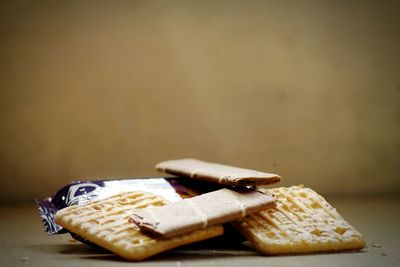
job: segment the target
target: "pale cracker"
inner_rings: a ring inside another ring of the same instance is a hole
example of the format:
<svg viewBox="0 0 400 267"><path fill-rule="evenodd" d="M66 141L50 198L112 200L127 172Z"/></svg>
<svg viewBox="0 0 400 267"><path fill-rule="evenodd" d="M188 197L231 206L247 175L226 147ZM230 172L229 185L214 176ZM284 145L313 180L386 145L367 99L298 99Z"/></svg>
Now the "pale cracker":
<svg viewBox="0 0 400 267"><path fill-rule="evenodd" d="M126 259L134 261L139 261L159 253L187 244L221 235L224 229L219 225L207 227L206 229L179 236L169 239L155 239L141 232L139 228L134 224L128 221L133 209L144 208L151 206L162 206L167 202L159 196L154 195L146 192L127 192L113 196L109 198L95 201L86 204L68 207L57 212L55 216L56 222L68 230L77 234L95 244L109 250Z"/></svg>
<svg viewBox="0 0 400 267"><path fill-rule="evenodd" d="M236 191L224 188L212 192L170 203L164 206L145 209L138 209L132 211L131 221L137 224L141 229L150 232L157 237L169 238L194 231L206 228L207 226L230 222L250 214L264 210L276 206L275 199L272 194L266 193L262 193L256 190L240 190Z"/></svg>
<svg viewBox="0 0 400 267"><path fill-rule="evenodd" d="M359 232L346 221L341 216L324 198L311 189L300 186L294 186L286 188L284 187L267 190L262 189L275 195L277 199L277 207L247 216L240 220L234 222L234 226L255 246L258 251L265 254L278 254L305 253L346 250L355 250L365 248L365 242Z"/></svg>

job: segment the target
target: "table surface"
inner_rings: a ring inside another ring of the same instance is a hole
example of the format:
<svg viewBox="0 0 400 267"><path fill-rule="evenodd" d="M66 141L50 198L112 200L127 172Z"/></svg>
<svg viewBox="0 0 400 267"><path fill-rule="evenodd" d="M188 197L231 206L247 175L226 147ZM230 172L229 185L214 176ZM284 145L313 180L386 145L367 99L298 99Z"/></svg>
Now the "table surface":
<svg viewBox="0 0 400 267"><path fill-rule="evenodd" d="M332 253L324 254L273 256L263 256L256 253L250 248L239 244L235 245L229 244L225 247L220 245L214 247L210 244L181 248L165 253L139 263L127 262L112 254L95 250L78 242L73 242L69 235L49 236L43 232L40 218L34 204L0 204L1 219L0 224L1 250L0 255L0 266L54 266L58 267L67 266L121 266L125 265L156 266L209 266L228 267L252 265L250 267L259 266L311 266L317 265L328 266L400 266L400 232L398 228L400 219L400 197L387 198L377 197L362 197L354 198L332 197L326 199L338 209L339 213L362 233L368 245L363 251L357 252Z"/></svg>

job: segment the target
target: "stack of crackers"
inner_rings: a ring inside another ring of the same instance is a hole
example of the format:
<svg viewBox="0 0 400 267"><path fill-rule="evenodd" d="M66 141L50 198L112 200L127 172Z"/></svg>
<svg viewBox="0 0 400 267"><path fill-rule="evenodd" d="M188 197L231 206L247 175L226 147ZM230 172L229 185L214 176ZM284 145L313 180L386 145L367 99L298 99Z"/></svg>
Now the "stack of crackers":
<svg viewBox="0 0 400 267"><path fill-rule="evenodd" d="M230 223L262 254L270 255L307 253L363 249L365 243L360 233L356 230L321 196L311 189L301 186L285 187L266 189L261 186L281 182L281 177L275 174L240 168L192 159L182 159L162 162L156 165L157 170L182 177L199 180L205 183L217 183L224 186L221 189L169 203L160 196L141 191L125 192L105 199L97 200L84 204L68 207L58 211L55 216L56 222L69 231L128 260L139 261L173 248L222 235L224 230L222 224Z"/></svg>

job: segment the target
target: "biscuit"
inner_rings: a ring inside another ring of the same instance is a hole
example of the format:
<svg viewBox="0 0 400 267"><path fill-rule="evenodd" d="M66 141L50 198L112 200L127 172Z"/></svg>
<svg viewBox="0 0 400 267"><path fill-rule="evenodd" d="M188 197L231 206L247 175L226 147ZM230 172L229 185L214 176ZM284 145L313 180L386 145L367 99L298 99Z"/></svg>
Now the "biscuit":
<svg viewBox="0 0 400 267"><path fill-rule="evenodd" d="M195 159L179 159L177 160L171 160L158 163L155 167L158 171L180 176L188 177L194 179L222 184L232 186L243 186L262 185L273 184L281 181L281 177L279 175L270 173L263 172L220 164L206 162Z"/></svg>
<svg viewBox="0 0 400 267"><path fill-rule="evenodd" d="M221 235L224 229L220 225L212 226L200 231L196 231L189 234L181 235L174 238L161 240L153 238L141 232L139 228L134 224L129 222L129 218L133 209L139 209L154 206L162 206L167 202L159 196L154 195L146 192L126 192L104 199L95 201L85 204L67 207L57 212L55 216L56 222L68 230L99 246L109 250L122 257L128 260L135 261L139 261L159 253L187 244Z"/></svg>
<svg viewBox="0 0 400 267"><path fill-rule="evenodd" d="M256 248L259 252L266 254L280 254L305 253L361 249L365 247L365 242L359 232L346 221L341 216L326 200L311 189L300 186L294 186L286 188L284 187L267 190L268 189L260 189L271 193L275 195L277 199L277 207L247 216L242 219L235 221L233 224Z"/></svg>
<svg viewBox="0 0 400 267"><path fill-rule="evenodd" d="M210 225L214 225L233 221L250 214L274 207L276 206L274 196L268 192L262 193L256 190L243 190L238 192L225 188L197 196L170 203L164 206L145 209L137 209L132 211L131 221L135 223L142 229L162 238L168 238L197 230L203 229Z"/></svg>

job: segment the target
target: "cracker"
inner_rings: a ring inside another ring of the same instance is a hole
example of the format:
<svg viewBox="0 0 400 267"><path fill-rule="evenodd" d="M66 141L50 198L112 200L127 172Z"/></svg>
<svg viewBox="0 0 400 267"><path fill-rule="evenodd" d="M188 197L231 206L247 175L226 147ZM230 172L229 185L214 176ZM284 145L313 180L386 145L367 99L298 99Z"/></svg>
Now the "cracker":
<svg viewBox="0 0 400 267"><path fill-rule="evenodd" d="M276 205L274 196L269 193L263 193L256 190L247 190L235 191L225 188L197 196L170 203L164 206L145 209L138 209L132 211L131 221L135 223L142 229L160 237L167 238L206 228L207 226L230 222L250 214L274 207Z"/></svg>
<svg viewBox="0 0 400 267"><path fill-rule="evenodd" d="M68 230L80 236L97 245L109 250L126 259L134 261L139 261L159 253L187 244L221 235L224 229L220 225L212 226L200 231L196 231L189 234L178 236L174 238L161 240L153 238L141 232L139 228L134 224L129 222L129 218L133 209L139 209L151 206L162 206L167 202L159 196L154 195L146 192L126 192L104 199L91 202L87 204L68 207L57 212L55 216L56 222Z"/></svg>
<svg viewBox="0 0 400 267"><path fill-rule="evenodd" d="M267 191L275 195L277 199L277 207L251 215L234 222L234 226L252 243L253 243L258 251L265 254L278 254L305 253L361 249L365 247L365 242L359 232L346 221L341 216L324 198L311 189L300 186L294 186L286 188L284 187L267 190L268 189L258 189Z"/></svg>
<svg viewBox="0 0 400 267"><path fill-rule="evenodd" d="M248 169L241 168L220 164L207 162L195 159L190 159L169 160L156 164L156 170L167 173L199 180L233 186L241 186L264 185L277 183L281 181L281 177L276 174L269 173Z"/></svg>

